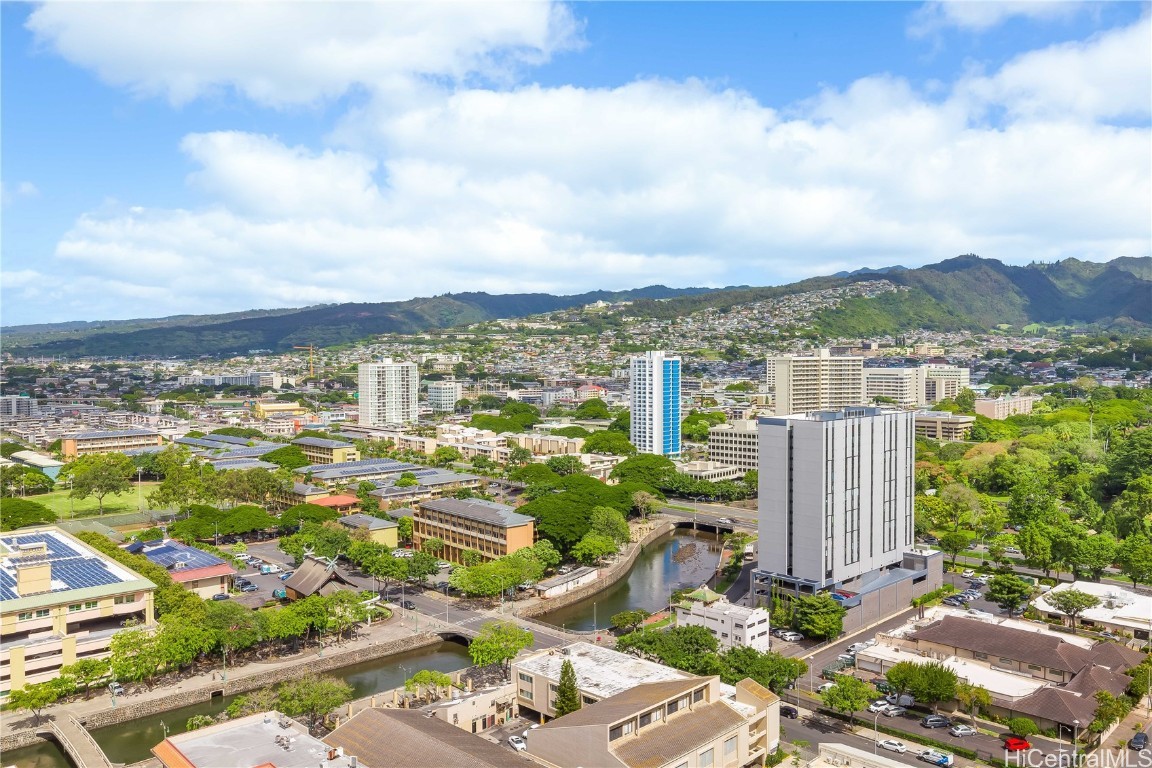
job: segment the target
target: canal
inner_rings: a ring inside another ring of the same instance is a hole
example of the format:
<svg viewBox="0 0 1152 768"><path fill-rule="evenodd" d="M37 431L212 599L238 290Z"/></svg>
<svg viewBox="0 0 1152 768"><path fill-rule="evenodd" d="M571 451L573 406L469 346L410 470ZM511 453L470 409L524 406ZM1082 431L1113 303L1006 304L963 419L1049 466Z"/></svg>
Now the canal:
<svg viewBox="0 0 1152 768"><path fill-rule="evenodd" d="M712 576L718 566L722 544L715 534L684 529L677 530L649 544L637 558L626 579L584 600L540 616L540 620L569 629L586 630L609 627L611 615L627 610L640 609L655 612L668 607L671 590L687 587L698 587Z"/></svg>
<svg viewBox="0 0 1152 768"><path fill-rule="evenodd" d="M465 645L453 642L443 643L330 671L329 675L342 679L353 687L353 698L358 699L401 686L405 680L421 669L450 672L470 666L471 662ZM184 732L187 720L193 716L204 714L214 716L223 712L235 697L229 696L94 730L92 734L112 763L132 763L151 757L150 749L165 738L165 728L168 735ZM71 764L54 742L4 753L3 766L15 765L21 768L71 768Z"/></svg>

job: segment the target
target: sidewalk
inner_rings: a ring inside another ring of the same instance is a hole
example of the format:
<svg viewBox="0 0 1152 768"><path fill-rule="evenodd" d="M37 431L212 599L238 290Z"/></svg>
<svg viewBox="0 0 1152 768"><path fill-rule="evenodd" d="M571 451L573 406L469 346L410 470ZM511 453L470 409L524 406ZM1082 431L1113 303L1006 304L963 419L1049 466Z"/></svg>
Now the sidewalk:
<svg viewBox="0 0 1152 768"><path fill-rule="evenodd" d="M206 689L219 689L223 684L221 659L216 657L214 668L167 685L158 685L147 691L142 684L132 684L132 688L140 690L121 697L113 697L103 689L96 690L90 699L80 698L64 704L51 706L42 711L42 718L74 716L82 720L91 715L114 707L157 700L177 693ZM364 628L353 639L325 645L324 653L331 655L409 637L414 634L411 621L403 621L398 614L389 619ZM226 675L229 682L287 667L306 664L320 655L318 649L310 648L300 654L267 661L253 661L238 667L229 666ZM22 710L5 716L0 724L0 734L6 735L35 727L35 717L28 711Z"/></svg>

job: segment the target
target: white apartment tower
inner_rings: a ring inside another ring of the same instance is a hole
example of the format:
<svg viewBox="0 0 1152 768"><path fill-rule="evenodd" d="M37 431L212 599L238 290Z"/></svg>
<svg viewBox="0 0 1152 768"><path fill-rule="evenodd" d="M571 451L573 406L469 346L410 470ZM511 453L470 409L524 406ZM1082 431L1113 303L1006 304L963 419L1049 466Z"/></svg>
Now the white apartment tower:
<svg viewBox="0 0 1152 768"><path fill-rule="evenodd" d="M774 412L779 415L862 405L866 403L863 380L863 357L833 357L828 349L821 349L813 356L780 356L767 358L766 381L770 390L774 391Z"/></svg>
<svg viewBox="0 0 1152 768"><path fill-rule="evenodd" d="M463 388L461 382L453 381L433 381L428 383L428 400L430 408L435 412L451 413L455 411L455 405L462 397Z"/></svg>
<svg viewBox="0 0 1152 768"><path fill-rule="evenodd" d="M389 358L384 358L380 362L359 364L358 371L359 424L366 426L382 426L415 422L418 418L419 369L415 362L395 362Z"/></svg>
<svg viewBox="0 0 1152 768"><path fill-rule="evenodd" d="M875 402L879 396L892 401L895 405L906 408L912 408L925 404L925 370L919 366L912 368L867 368L863 369L865 399L870 404Z"/></svg>
<svg viewBox="0 0 1152 768"><path fill-rule="evenodd" d="M914 413L859 407L759 419L759 558L757 580L770 578L787 588L809 594L902 562L904 551L913 544L914 446Z"/></svg>
<svg viewBox="0 0 1152 768"><path fill-rule="evenodd" d="M679 356L669 356L663 351L650 351L641 356L631 357L630 366L631 421L630 440L639 452L671 456L678 456L681 451L681 386L680 382L681 360Z"/></svg>
<svg viewBox="0 0 1152 768"><path fill-rule="evenodd" d="M925 404L935 404L945 399L956 397L961 390L970 387L970 369L962 367L938 364L928 364L921 367L925 374Z"/></svg>

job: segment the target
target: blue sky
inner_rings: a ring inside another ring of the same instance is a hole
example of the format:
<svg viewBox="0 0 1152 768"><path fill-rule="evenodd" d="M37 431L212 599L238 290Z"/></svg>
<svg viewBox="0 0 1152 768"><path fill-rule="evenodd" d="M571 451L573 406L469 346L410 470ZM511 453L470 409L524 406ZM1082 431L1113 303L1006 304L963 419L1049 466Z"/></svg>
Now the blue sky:
<svg viewBox="0 0 1152 768"><path fill-rule="evenodd" d="M337 4L109 3L1 4L3 202L0 322L12 324L202 313L344 301L383 301L462 290L571 292L648 285L774 284L861 266L920 265L970 251L1012 263L1149 255L1151 238L1149 5L1140 3L971 2L959 3L828 3Z"/></svg>

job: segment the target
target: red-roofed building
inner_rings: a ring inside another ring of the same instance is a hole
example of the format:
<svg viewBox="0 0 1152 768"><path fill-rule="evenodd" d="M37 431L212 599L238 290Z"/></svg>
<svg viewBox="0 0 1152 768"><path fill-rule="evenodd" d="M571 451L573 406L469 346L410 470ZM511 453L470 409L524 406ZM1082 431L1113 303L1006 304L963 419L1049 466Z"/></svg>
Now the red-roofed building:
<svg viewBox="0 0 1152 768"><path fill-rule="evenodd" d="M338 512L342 515L354 514L360 512L360 501L357 497L349 495L333 495L328 497L311 501L312 504L329 508Z"/></svg>

